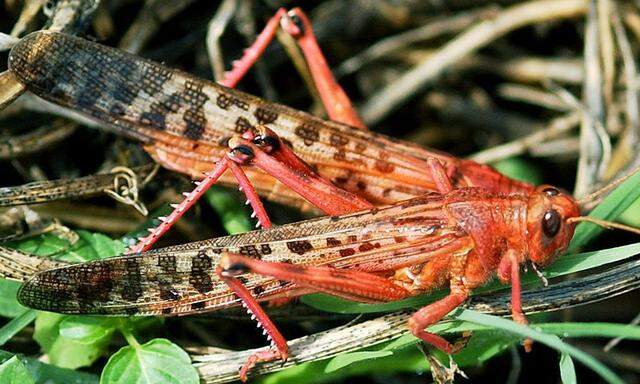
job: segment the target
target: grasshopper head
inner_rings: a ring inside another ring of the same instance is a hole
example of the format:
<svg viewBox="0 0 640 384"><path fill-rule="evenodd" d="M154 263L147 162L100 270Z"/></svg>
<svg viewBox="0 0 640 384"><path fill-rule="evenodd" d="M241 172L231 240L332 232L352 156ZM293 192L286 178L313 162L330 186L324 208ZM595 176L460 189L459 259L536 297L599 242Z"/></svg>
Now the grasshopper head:
<svg viewBox="0 0 640 384"><path fill-rule="evenodd" d="M555 188L547 185L543 185L536 188L529 199L527 213L527 240L529 253L528 257L535 265L545 266L554 261L556 257L565 251L574 233L575 224L568 219L580 216L580 210L578 204L571 196L561 192Z"/></svg>

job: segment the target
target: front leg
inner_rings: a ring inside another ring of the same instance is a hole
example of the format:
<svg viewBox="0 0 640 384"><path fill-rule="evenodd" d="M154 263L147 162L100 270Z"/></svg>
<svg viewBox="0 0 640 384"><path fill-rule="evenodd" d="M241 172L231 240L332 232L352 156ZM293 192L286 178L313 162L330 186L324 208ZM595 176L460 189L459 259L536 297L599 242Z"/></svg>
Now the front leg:
<svg viewBox="0 0 640 384"><path fill-rule="evenodd" d="M527 325L528 322L522 310L521 297L520 265L520 261L518 257L518 253L514 250L510 249L505 254L501 260L498 270L498 276L502 282L510 282L512 287L511 306L512 319L518 324ZM524 340L524 347L526 352L530 352L532 347L532 340L528 338Z"/></svg>
<svg viewBox="0 0 640 384"><path fill-rule="evenodd" d="M337 187L317 174L284 143L273 131L261 126L256 135L249 131L241 136L234 136L228 140L229 152L216 165L213 171L205 173L205 177L200 181L195 182L197 186L192 192L184 194L186 199L174 206L174 210L170 215L160 218L162 224L150 230L150 234L129 249L129 254L146 251L191 207L195 204L202 195L213 185L227 169L231 170L239 186L239 190L244 193L258 220L258 225L266 229L271 227L271 222L257 193L242 169L243 166L256 166L275 178L296 192L325 213L331 215L339 215L373 208L372 204L360 197Z"/></svg>

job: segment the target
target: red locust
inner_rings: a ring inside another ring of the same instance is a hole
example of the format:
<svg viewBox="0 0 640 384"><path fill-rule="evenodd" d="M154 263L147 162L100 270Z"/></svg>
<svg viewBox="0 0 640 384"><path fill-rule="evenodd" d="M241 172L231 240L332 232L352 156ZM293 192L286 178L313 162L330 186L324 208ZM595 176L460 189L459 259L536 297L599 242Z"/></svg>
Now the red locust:
<svg viewBox="0 0 640 384"><path fill-rule="evenodd" d="M257 302L286 299L312 292L321 292L352 300L370 303L393 301L448 286L449 295L417 311L410 319L408 327L415 336L447 353L453 353L462 345L453 345L442 338L425 330L467 299L472 290L482 285L496 274L501 281L512 285L512 314L515 322L526 323L520 304L520 265L529 262L535 267L544 267L565 251L574 231L575 222L592 220L580 215L578 205L573 198L550 186L540 186L530 193L501 194L478 188L452 188L443 166L436 164L432 167L438 176L440 193L430 193L391 205L337 216L325 217L258 231L48 270L35 275L21 287L19 301L28 307L55 312L100 315L183 315L204 312L241 304L255 317L272 343L272 349L251 356L240 372L240 377L244 380L250 368L259 362L288 358L287 343Z"/></svg>
<svg viewBox="0 0 640 384"><path fill-rule="evenodd" d="M41 31L27 36L14 46L9 56L9 68L14 77L30 91L49 101L71 109L121 134L140 140L154 159L165 167L205 180L164 220L158 229L135 247L134 251L146 250L219 178L226 182L237 180L264 228L269 227L270 222L255 191L270 199L297 206L306 199L325 213L335 215L395 202L436 190L436 181L428 163L428 159L438 159L445 166L447 174L455 187L476 186L501 193L533 191L533 186L507 178L489 167L364 130L347 97L331 75L314 38L310 23L299 9L287 13L282 10L272 19L245 56L221 83L233 87L272 37L279 24L295 38L306 57L331 118L343 122L329 121L225 87L106 46L64 34ZM232 176L223 174L230 168Z"/></svg>

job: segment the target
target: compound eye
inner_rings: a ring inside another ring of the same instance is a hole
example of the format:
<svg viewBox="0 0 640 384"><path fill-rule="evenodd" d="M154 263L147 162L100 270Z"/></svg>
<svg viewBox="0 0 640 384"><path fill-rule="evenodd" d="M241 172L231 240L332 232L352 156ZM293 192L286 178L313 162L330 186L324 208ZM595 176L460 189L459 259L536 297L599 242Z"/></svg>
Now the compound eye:
<svg viewBox="0 0 640 384"><path fill-rule="evenodd" d="M556 188L550 187L549 188L545 188L543 191L546 195L551 197L552 196L556 196L560 194L560 193Z"/></svg>
<svg viewBox="0 0 640 384"><path fill-rule="evenodd" d="M555 237L558 233L560 229L562 220L560 215L557 210L553 209L546 212L543 217L542 224L542 230L546 237L551 238Z"/></svg>

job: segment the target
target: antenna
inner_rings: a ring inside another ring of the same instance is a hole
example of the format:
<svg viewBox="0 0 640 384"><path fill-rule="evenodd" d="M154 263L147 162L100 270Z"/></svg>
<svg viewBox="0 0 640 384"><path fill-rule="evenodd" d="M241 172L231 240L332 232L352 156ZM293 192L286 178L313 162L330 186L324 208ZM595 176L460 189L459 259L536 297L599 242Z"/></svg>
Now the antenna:
<svg viewBox="0 0 640 384"><path fill-rule="evenodd" d="M640 165L626 175L621 177L622 178L617 179L601 188L582 198L576 201L578 205L582 206L589 202L594 200L604 193L609 191L614 188L618 186L636 174L640 171Z"/></svg>
<svg viewBox="0 0 640 384"><path fill-rule="evenodd" d="M572 217L567 219L566 222L570 223L579 222L590 222L597 225L607 229L618 229L640 235L640 229L622 224L608 221L586 216L579 216L577 217Z"/></svg>

